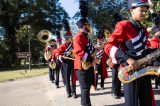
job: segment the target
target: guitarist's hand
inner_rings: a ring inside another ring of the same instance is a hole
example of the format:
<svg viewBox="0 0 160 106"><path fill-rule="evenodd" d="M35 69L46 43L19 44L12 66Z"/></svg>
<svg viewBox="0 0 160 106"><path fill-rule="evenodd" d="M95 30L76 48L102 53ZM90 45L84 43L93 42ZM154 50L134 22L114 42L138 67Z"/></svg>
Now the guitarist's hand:
<svg viewBox="0 0 160 106"><path fill-rule="evenodd" d="M130 67L134 70L138 69L137 68L137 61L131 58L128 58L127 63L129 64L129 68Z"/></svg>

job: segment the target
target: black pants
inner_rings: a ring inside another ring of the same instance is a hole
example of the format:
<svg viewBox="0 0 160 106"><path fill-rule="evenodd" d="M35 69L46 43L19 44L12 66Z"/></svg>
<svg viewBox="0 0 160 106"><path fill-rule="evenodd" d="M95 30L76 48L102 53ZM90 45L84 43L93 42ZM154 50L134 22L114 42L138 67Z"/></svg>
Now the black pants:
<svg viewBox="0 0 160 106"><path fill-rule="evenodd" d="M104 86L104 79L103 75L102 64L100 63L101 64L96 64L95 69L97 71L96 76L96 85L95 83L97 89L98 79L98 75L100 75L101 82L100 85L102 89Z"/></svg>
<svg viewBox="0 0 160 106"><path fill-rule="evenodd" d="M55 80L54 71L49 65L49 77L50 81L51 81Z"/></svg>
<svg viewBox="0 0 160 106"><path fill-rule="evenodd" d="M65 75L65 81L67 94L71 95L71 93L74 94L76 93L76 90L74 89L76 89L74 84L73 86L73 71L74 67L73 60L65 60L62 64ZM72 83L72 87L71 89L70 79Z"/></svg>
<svg viewBox="0 0 160 106"><path fill-rule="evenodd" d="M66 85L65 80L66 82L65 78L66 80L65 75L66 77L64 70L63 65L61 65L61 72L63 84Z"/></svg>
<svg viewBox="0 0 160 106"><path fill-rule="evenodd" d="M150 76L142 76L144 77L139 78L136 80L126 84L124 84L124 92L125 102L125 106L152 106L152 102L151 89L151 80Z"/></svg>
<svg viewBox="0 0 160 106"><path fill-rule="evenodd" d="M112 73L112 88L111 92L118 95L121 91L121 83L119 79L118 78L118 69L119 65L115 65L115 67L111 69Z"/></svg>
<svg viewBox="0 0 160 106"><path fill-rule="evenodd" d="M57 59L56 60L56 67L55 71L56 75L56 80L55 85L59 86L59 75L61 66L61 62Z"/></svg>
<svg viewBox="0 0 160 106"><path fill-rule="evenodd" d="M160 87L160 76L156 76L155 79L155 85L159 85Z"/></svg>
<svg viewBox="0 0 160 106"><path fill-rule="evenodd" d="M157 85L155 86L160 85L160 76L154 76L155 80L155 85ZM160 66L160 61L157 60L153 62L153 66ZM159 60L160 60L160 59L159 58Z"/></svg>
<svg viewBox="0 0 160 106"><path fill-rule="evenodd" d="M94 79L94 69L95 68L91 67L87 70L76 70L76 73L80 84L81 94L81 105L84 106L91 106L90 97L90 90L92 83L93 85Z"/></svg>

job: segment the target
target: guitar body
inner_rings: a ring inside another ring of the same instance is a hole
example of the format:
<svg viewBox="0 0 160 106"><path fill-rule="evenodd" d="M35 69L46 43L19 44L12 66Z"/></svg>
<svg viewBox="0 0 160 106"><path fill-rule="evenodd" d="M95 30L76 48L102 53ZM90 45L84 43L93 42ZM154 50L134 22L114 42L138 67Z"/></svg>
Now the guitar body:
<svg viewBox="0 0 160 106"><path fill-rule="evenodd" d="M118 76L119 80L123 83L128 83L133 81L143 76L150 75L160 75L160 67L150 66L143 68L137 71L130 71L129 72L130 68L131 67L127 66L121 69L120 70L118 74Z"/></svg>

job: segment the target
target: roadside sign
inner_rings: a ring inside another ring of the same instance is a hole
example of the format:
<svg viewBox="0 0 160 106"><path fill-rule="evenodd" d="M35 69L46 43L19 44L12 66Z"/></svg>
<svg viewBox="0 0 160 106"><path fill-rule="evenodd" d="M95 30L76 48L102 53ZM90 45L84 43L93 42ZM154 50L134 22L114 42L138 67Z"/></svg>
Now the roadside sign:
<svg viewBox="0 0 160 106"><path fill-rule="evenodd" d="M17 55L18 58L26 58L31 57L31 52L18 52Z"/></svg>

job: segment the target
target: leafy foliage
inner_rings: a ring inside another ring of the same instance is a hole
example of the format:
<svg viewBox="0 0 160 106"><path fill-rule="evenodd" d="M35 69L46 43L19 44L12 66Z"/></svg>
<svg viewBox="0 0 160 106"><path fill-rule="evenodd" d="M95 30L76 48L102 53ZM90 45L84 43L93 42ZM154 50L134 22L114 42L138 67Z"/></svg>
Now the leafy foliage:
<svg viewBox="0 0 160 106"><path fill-rule="evenodd" d="M5 46L5 47L4 46L0 48L5 48L4 51L0 53L0 55L2 58L1 62L2 61L6 61L4 65L8 65L9 66L18 64L16 53L21 52L28 51L29 39L30 41L32 57L32 62L34 63L38 61L38 59L43 52L44 44L43 44L37 40L37 36L36 36L40 30L45 29L49 30L54 34L55 29L56 30L60 30L61 28L61 23L62 19L67 18L69 18L68 15L61 5L59 4L59 0L31 0L1 0L0 3L0 25L4 28L6 33L4 37L4 40L2 41Z"/></svg>

